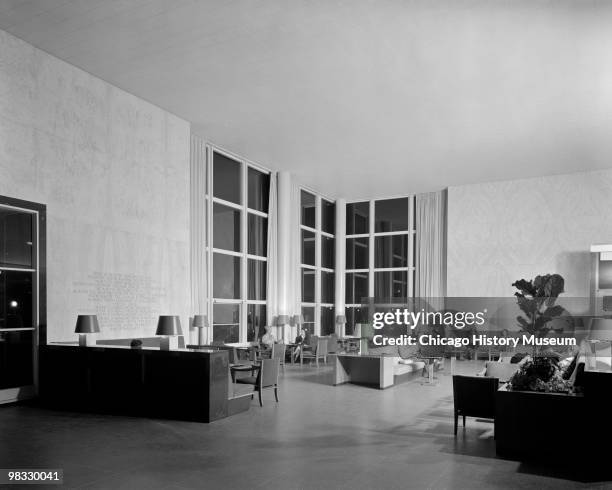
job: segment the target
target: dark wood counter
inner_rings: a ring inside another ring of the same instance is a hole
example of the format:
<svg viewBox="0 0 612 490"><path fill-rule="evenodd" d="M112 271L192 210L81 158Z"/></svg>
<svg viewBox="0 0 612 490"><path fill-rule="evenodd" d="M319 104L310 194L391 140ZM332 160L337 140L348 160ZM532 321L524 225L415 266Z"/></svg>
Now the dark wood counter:
<svg viewBox="0 0 612 490"><path fill-rule="evenodd" d="M133 349L118 346L110 347L83 347L63 345L45 345L40 347L39 364L40 368L39 391L41 402L46 406L69 410L156 417L205 422L211 422L228 416L228 380L229 364L227 351L197 351L185 349L166 351L151 348Z"/></svg>

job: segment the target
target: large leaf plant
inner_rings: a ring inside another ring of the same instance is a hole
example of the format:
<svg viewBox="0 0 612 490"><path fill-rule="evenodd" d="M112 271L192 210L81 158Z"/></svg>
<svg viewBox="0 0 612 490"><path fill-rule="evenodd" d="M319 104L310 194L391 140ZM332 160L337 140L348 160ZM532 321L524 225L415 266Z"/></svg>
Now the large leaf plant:
<svg viewBox="0 0 612 490"><path fill-rule="evenodd" d="M522 279L518 280L511 285L518 290L515 294L518 305L523 314L516 317L522 331L539 338L547 336L552 327L551 320L563 314L565 308L555 304L559 295L564 292L564 278L558 274L537 275L532 281ZM534 357L537 353L537 346L534 345Z"/></svg>

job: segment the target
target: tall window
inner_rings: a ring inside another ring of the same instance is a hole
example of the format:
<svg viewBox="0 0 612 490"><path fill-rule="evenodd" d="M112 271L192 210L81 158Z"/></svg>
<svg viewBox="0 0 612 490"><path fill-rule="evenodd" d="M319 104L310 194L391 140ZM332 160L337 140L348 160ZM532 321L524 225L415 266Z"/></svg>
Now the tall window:
<svg viewBox="0 0 612 490"><path fill-rule="evenodd" d="M1 391L8 388L29 387L34 384L34 347L37 343L38 307L38 271L37 232L38 214L29 210L0 205L0 365L0 402L11 401L15 395Z"/></svg>
<svg viewBox="0 0 612 490"><path fill-rule="evenodd" d="M301 294L302 314L304 318L304 327L314 334L327 335L335 331L334 305L335 301L335 203L302 189L301 194L300 240L301 244L301 264L300 268L301 282Z"/></svg>
<svg viewBox="0 0 612 490"><path fill-rule="evenodd" d="M355 324L367 322L367 311L360 307L366 297L396 301L405 301L413 297L414 283L414 252L415 236L414 197L400 198L347 203L346 218L346 298L347 334L352 334Z"/></svg>
<svg viewBox="0 0 612 490"><path fill-rule="evenodd" d="M269 172L215 149L212 152L212 170L209 181L212 192L212 225L210 229L213 250L208 250L212 257L212 319L214 341L233 342L252 340L262 335L266 319L266 289L268 208L270 177Z"/></svg>

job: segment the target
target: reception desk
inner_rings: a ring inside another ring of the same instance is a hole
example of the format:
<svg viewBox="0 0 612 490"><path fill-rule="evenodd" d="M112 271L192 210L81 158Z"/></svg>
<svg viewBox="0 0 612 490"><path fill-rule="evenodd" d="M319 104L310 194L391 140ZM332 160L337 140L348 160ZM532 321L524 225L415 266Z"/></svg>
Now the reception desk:
<svg viewBox="0 0 612 490"><path fill-rule="evenodd" d="M333 367L333 385L337 385L345 383L353 383L373 386L382 389L392 386L394 382L393 358L389 356L350 354L338 354L330 356Z"/></svg>
<svg viewBox="0 0 612 490"><path fill-rule="evenodd" d="M171 351L161 351L153 348L133 349L126 347L83 347L62 345L45 345L40 347L39 364L40 368L39 383L40 401L47 407L71 410L154 417L203 422L211 422L228 416L228 376L229 368L228 353L222 350L208 352L183 349Z"/></svg>

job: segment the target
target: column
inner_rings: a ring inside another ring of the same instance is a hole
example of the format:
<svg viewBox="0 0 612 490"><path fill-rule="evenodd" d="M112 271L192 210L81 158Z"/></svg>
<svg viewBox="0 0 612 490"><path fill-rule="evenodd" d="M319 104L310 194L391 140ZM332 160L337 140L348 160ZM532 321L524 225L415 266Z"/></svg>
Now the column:
<svg viewBox="0 0 612 490"><path fill-rule="evenodd" d="M291 315L295 312L289 311L294 300L289 296L294 289L291 284L291 246L292 242L291 238L292 234L291 223L291 192L292 188L291 181L291 173L281 170L278 174L278 227L277 231L278 235L278 243L277 247L278 261L278 299L277 303L278 307L277 315ZM278 340L284 339L285 341L289 341L288 325L279 325L276 336Z"/></svg>
<svg viewBox="0 0 612 490"><path fill-rule="evenodd" d="M336 224L335 235L335 317L341 316L345 316L345 299L346 241L346 199L337 199L335 209L336 212L335 217ZM345 333L345 324L336 326L336 331L340 337L344 337Z"/></svg>

